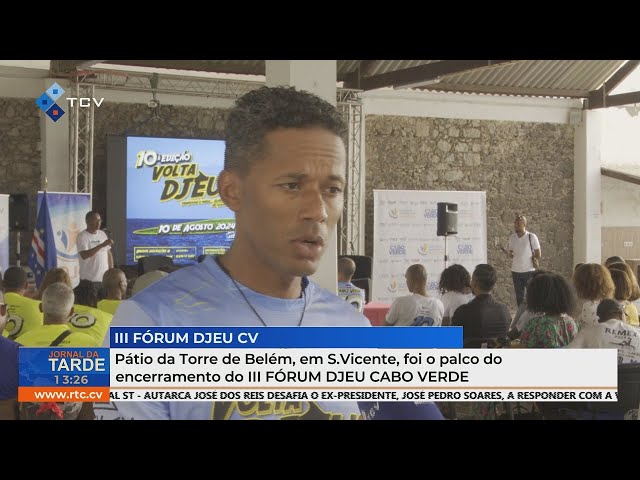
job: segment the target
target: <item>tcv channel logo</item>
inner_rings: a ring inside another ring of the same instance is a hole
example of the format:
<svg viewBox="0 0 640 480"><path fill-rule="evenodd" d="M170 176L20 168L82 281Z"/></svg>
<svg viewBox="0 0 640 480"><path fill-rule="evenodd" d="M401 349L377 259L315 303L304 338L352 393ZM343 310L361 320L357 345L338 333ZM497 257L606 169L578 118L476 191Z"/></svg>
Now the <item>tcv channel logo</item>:
<svg viewBox="0 0 640 480"><path fill-rule="evenodd" d="M43 111L56 123L66 112L56 103L65 92L65 90L61 87L56 82L49 87L35 102L38 107ZM75 97L70 97L65 100L69 103L69 108L74 108L78 107L83 108L90 108L92 101L96 107L100 107L105 98Z"/></svg>
<svg viewBox="0 0 640 480"><path fill-rule="evenodd" d="M49 87L35 102L38 107L43 111L55 122L63 116L66 112L55 102L66 92L56 82Z"/></svg>

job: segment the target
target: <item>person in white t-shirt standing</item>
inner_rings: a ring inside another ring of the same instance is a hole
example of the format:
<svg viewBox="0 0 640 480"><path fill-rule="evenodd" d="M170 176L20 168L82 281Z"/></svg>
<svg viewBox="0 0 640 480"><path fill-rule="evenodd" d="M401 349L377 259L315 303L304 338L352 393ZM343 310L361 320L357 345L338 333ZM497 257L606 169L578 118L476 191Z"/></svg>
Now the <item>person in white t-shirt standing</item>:
<svg viewBox="0 0 640 480"><path fill-rule="evenodd" d="M425 267L421 264L414 264L409 267L405 274L408 289L412 294L395 299L386 315L385 322L386 326L441 326L444 312L444 307L441 300L433 297L428 296L426 289L427 281L427 273Z"/></svg>
<svg viewBox="0 0 640 480"><path fill-rule="evenodd" d="M536 269L533 263L533 257L539 260L541 257L541 249L538 237L534 234L526 230L527 220L523 215L517 215L515 219L514 226L515 232L509 236L509 244L507 254L512 260L512 277L518 307L523 302L527 283L533 275Z"/></svg>
<svg viewBox="0 0 640 480"><path fill-rule="evenodd" d="M91 211L86 214L85 219L87 228L78 235L76 242L77 249L79 254L79 275L81 280L88 280L96 284L99 289L101 287L103 274L109 269L113 267L113 257L111 251L112 240L108 238L105 232L100 229L102 220L100 214L95 211Z"/></svg>

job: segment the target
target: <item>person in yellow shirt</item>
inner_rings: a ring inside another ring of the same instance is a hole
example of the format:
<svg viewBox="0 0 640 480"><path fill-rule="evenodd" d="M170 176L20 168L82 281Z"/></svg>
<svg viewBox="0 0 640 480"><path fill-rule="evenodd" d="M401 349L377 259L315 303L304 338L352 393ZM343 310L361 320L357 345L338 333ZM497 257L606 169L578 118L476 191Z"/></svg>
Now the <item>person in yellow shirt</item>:
<svg viewBox="0 0 640 480"><path fill-rule="evenodd" d="M43 292L41 307L43 314L43 326L33 329L17 337L16 342L27 347L43 347L50 346L71 347L95 347L101 345L95 339L88 335L72 331L69 327L69 321L73 315L74 292L70 287L62 283L54 283Z"/></svg>
<svg viewBox="0 0 640 480"><path fill-rule="evenodd" d="M19 345L13 341L0 336L0 421L5 420L15 420L19 418L18 411L18 404L17 400L19 379L19 361L18 357ZM7 319L7 307L1 288L0 290L0 329L3 329Z"/></svg>
<svg viewBox="0 0 640 480"><path fill-rule="evenodd" d="M49 346L70 347L95 347L101 344L88 335L70 330L69 322L74 313L74 294L72 289L64 283L57 282L52 284L43 291L40 307L43 313L43 325L19 336L15 341L25 347L45 347ZM95 416L92 402L84 402L80 405L70 402L57 404L63 413L63 419L94 420ZM35 406L32 402L20 403L20 419L32 419L36 411L40 411L41 404Z"/></svg>
<svg viewBox="0 0 640 480"><path fill-rule="evenodd" d="M72 331L86 334L90 336L100 344L102 344L107 333L113 317L113 314L97 309L97 291L94 283L88 280L81 280L78 285L74 290L75 298L74 313L69 322L69 327Z"/></svg>
<svg viewBox="0 0 640 480"><path fill-rule="evenodd" d="M624 310L626 314L626 323L627 323L633 326L640 326L638 311L636 306L628 300L633 296L633 282L623 270L613 269L609 269L615 287L614 296L615 299L624 306Z"/></svg>
<svg viewBox="0 0 640 480"><path fill-rule="evenodd" d="M39 301L24 296L28 286L28 280L26 272L20 267L13 266L7 269L4 274L3 283L5 291L5 302L8 306L8 318L2 335L13 340L19 336L33 329L43 326L43 316L39 308Z"/></svg>
<svg viewBox="0 0 640 480"><path fill-rule="evenodd" d="M113 315L121 301L125 299L127 288L127 280L123 271L117 268L111 268L104 273L102 283L103 289L105 293L105 297L97 303L97 307L98 309L109 313Z"/></svg>

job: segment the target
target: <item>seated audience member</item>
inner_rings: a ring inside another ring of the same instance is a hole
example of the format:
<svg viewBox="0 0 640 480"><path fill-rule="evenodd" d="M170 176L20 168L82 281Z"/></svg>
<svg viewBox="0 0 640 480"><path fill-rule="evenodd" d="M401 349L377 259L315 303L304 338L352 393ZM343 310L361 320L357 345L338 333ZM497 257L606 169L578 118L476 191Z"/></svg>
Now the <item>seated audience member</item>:
<svg viewBox="0 0 640 480"><path fill-rule="evenodd" d="M105 295L103 299L98 302L98 309L102 310L111 314L115 314L117 308L122 300L124 300L126 295L128 281L123 271L117 268L111 268L104 272L102 284Z"/></svg>
<svg viewBox="0 0 640 480"><path fill-rule="evenodd" d="M603 299L599 305L597 311L599 324L588 326L581 330L570 344L568 348L616 348L618 352L618 363L640 363L640 345L639 330L627 324L624 319L626 310L622 304L612 299Z"/></svg>
<svg viewBox="0 0 640 480"><path fill-rule="evenodd" d="M74 293L75 303L74 305L80 305L89 307L93 308L97 308L98 298L98 292L95 283L88 280L80 280L77 286L73 289Z"/></svg>
<svg viewBox="0 0 640 480"><path fill-rule="evenodd" d="M80 415L84 405L84 402L23 402L19 404L19 420L80 420Z"/></svg>
<svg viewBox="0 0 640 480"><path fill-rule="evenodd" d="M611 264L616 263L625 263L625 261L622 257L618 256L611 256L606 259L604 263L604 267L608 268Z"/></svg>
<svg viewBox="0 0 640 480"><path fill-rule="evenodd" d="M633 293L633 285L632 281L624 271L615 269L609 269L615 286L614 299L623 305L626 313L625 320L629 325L635 326L639 326L640 324L638 320L638 311L635 305L629 301Z"/></svg>
<svg viewBox="0 0 640 480"><path fill-rule="evenodd" d="M526 300L530 311L535 312L534 316L528 320L523 329L520 339L521 346L528 348L558 348L566 346L574 339L578 329L576 323L570 315L575 310L576 296L572 287L566 279L560 275L553 273L548 273L532 278L528 284Z"/></svg>
<svg viewBox="0 0 640 480"><path fill-rule="evenodd" d="M74 290L75 302L74 307L74 313L69 322L70 331L82 333L89 335L96 341L98 345L102 344L112 321L113 315L97 308L97 291L95 282L87 280L81 280L78 285Z"/></svg>
<svg viewBox="0 0 640 480"><path fill-rule="evenodd" d="M437 405L431 402L369 402L359 401L358 404L361 410L363 416L363 420L443 420L445 419Z"/></svg>
<svg viewBox="0 0 640 480"><path fill-rule="evenodd" d="M21 345L35 347L57 346L66 347L70 346L81 347L92 347L101 345L91 337L85 334L72 331L69 327L69 321L74 313L73 305L74 301L74 293L70 287L62 283L54 283L44 291L40 305L43 315L43 325L20 336L15 341Z"/></svg>
<svg viewBox="0 0 640 480"><path fill-rule="evenodd" d="M170 274L179 270L185 266L178 264L170 264L172 265L167 265L159 266L157 270L165 273Z"/></svg>
<svg viewBox="0 0 640 480"><path fill-rule="evenodd" d="M84 333L80 333L71 328L70 321L74 313L74 293L70 286L64 283L53 283L43 291L40 309L43 313L43 325L20 336L15 340L20 344L29 347L46 347L50 346L69 347L96 347L102 345L97 340ZM40 403L20 403L20 419L30 419L91 420L95 418L92 402Z"/></svg>
<svg viewBox="0 0 640 480"><path fill-rule="evenodd" d="M574 273L572 279L577 297L575 316L575 320L579 328L587 325L598 324L598 319L596 312L597 307L601 300L612 297L615 290L615 286L608 269L599 264L593 263L585 263L578 268Z"/></svg>
<svg viewBox="0 0 640 480"><path fill-rule="evenodd" d="M159 270L154 270L144 274L137 278L134 284L132 291L132 295L134 295L169 275L169 273Z"/></svg>
<svg viewBox="0 0 640 480"><path fill-rule="evenodd" d="M523 301L518 308L511 324L508 336L511 340L519 338L520 335L527 321L535 315L535 313L530 311L527 307L526 296L526 286L525 288L525 297ZM544 270L537 270L532 274L532 278L538 275L550 273Z"/></svg>
<svg viewBox="0 0 640 480"><path fill-rule="evenodd" d="M7 269L4 274L3 285L5 293L4 301L7 305L7 311L8 318L2 332L4 336L13 340L19 336L35 328L41 327L43 323L42 313L39 308L39 301L29 298L24 295L28 287L28 282L27 273L20 267L13 266Z"/></svg>
<svg viewBox="0 0 640 480"><path fill-rule="evenodd" d="M454 314L452 320L452 326L463 326L463 343L465 348L480 348L489 341L503 338L507 336L509 326L511 322L511 317L508 307L504 304L496 301L493 297L492 293L497 282L497 271L493 266L486 264L478 264L474 270L471 281L471 287L475 298L468 303L459 307Z"/></svg>
<svg viewBox="0 0 640 480"><path fill-rule="evenodd" d="M409 326L413 325L422 326L440 326L442 322L444 307L442 303L439 299L428 296L426 289L427 283L427 273L425 267L420 264L414 264L407 269L405 276L408 290L413 294L396 298L392 304L385 318L385 322L387 326Z"/></svg>
<svg viewBox="0 0 640 480"><path fill-rule="evenodd" d="M621 262L617 262L611 264L607 267L611 273L612 270L619 270L623 271L627 274L630 279L632 283L632 291L631 295L628 300L635 305L636 309L640 312L640 287L636 275L633 270L628 264ZM629 318L626 320L629 321Z"/></svg>
<svg viewBox="0 0 640 480"><path fill-rule="evenodd" d="M72 288L72 284L71 279L66 269L57 267L47 271L38 289L34 299L41 300L43 292L53 283L63 283L68 286Z"/></svg>
<svg viewBox="0 0 640 480"><path fill-rule="evenodd" d="M467 303L474 298L471 289L471 276L464 266L458 264L454 264L445 269L441 275L439 283L439 289L442 295L441 299L444 309L442 325L447 326L451 324L451 319L458 307Z"/></svg>
<svg viewBox="0 0 640 480"><path fill-rule="evenodd" d="M345 257L338 259L338 296L351 304L360 312L362 312L365 304L365 292L351 283L354 274L356 269L356 264L352 259Z"/></svg>
<svg viewBox="0 0 640 480"><path fill-rule="evenodd" d="M13 420L18 419L18 404L17 400L18 390L18 374L19 370L18 355L19 344L7 338L0 336L0 420ZM4 329L8 314L8 310L2 290L0 288L0 330Z"/></svg>

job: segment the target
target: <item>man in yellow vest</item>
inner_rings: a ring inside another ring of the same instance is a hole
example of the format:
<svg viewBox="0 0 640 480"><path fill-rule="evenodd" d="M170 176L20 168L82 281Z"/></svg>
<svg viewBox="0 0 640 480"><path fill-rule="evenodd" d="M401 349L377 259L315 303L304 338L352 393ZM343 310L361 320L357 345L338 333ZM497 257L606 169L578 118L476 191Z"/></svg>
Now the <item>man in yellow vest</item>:
<svg viewBox="0 0 640 480"><path fill-rule="evenodd" d="M16 342L24 346L37 347L55 346L68 347L94 347L100 345L96 340L85 334L72 331L69 327L69 321L74 313L73 307L74 299L73 289L62 283L54 283L43 292L41 307L43 314L43 326L35 328L16 338Z"/></svg>
<svg viewBox="0 0 640 480"><path fill-rule="evenodd" d="M78 285L74 290L75 298L74 313L69 322L69 328L74 332L78 332L86 334L90 336L101 346L107 333L113 317L113 314L97 309L97 292L94 283L88 280L81 280Z"/></svg>
<svg viewBox="0 0 640 480"><path fill-rule="evenodd" d="M18 419L18 404L17 400L18 390L18 378L19 370L18 355L19 345L13 341L0 336L0 420L13 420ZM2 292L0 289L0 329L3 329L7 318L7 306Z"/></svg>
<svg viewBox="0 0 640 480"><path fill-rule="evenodd" d="M39 301L23 296L28 288L28 280L26 272L20 267L15 266L7 269L4 274L3 283L5 291L5 301L8 306L8 318L3 332L3 336L13 339L35 328L40 328L43 324L43 316L39 308Z"/></svg>
<svg viewBox="0 0 640 480"><path fill-rule="evenodd" d="M49 346L72 347L93 347L101 345L89 335L72 331L69 327L69 321L73 315L74 294L72 289L66 284L58 282L50 285L43 293L40 308L43 313L43 325L17 337L16 342L26 347L45 347ZM73 401L58 405L66 413L69 407L71 416L64 415L64 419L92 420L96 418L93 409L93 402L85 402L80 405L75 405ZM20 419L32 419L34 412L33 403L28 402L20 405Z"/></svg>
<svg viewBox="0 0 640 480"><path fill-rule="evenodd" d="M108 269L103 276L102 284L105 295L104 299L100 300L98 303L98 308L113 315L115 312L120 302L125 299L128 283L125 275L123 271L117 268Z"/></svg>

